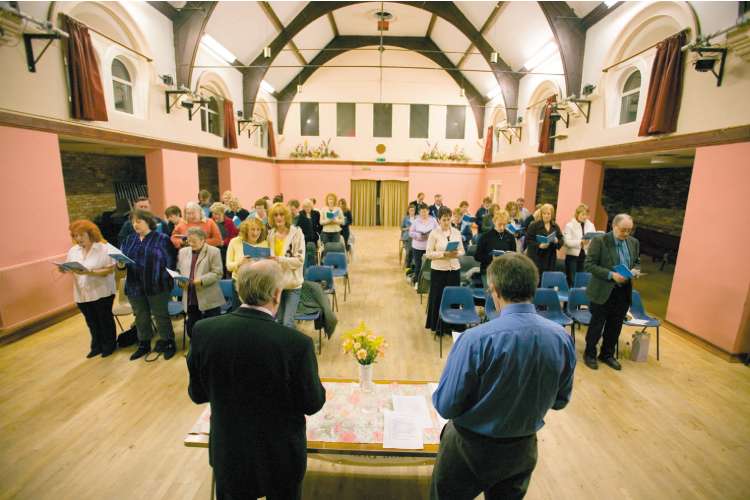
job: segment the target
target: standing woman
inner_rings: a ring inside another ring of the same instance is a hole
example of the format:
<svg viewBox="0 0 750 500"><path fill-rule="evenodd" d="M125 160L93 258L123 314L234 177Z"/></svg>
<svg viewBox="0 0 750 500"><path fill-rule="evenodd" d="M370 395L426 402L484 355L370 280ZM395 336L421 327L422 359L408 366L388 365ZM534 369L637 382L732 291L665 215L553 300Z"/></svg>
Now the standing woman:
<svg viewBox="0 0 750 500"><path fill-rule="evenodd" d="M580 204L575 211L574 218L567 223L564 229L564 239L566 255L565 260L565 269L569 287L573 286L575 274L584 271L584 264L588 247L591 240L584 240L583 236L587 233L596 231L594 224L589 219L589 212L587 204Z"/></svg>
<svg viewBox="0 0 750 500"><path fill-rule="evenodd" d="M478 241L475 255L475 259L480 262L480 272L484 288L487 289L487 269L494 259L492 252L496 250L507 252L516 252L516 238L507 229L507 225L510 217L506 210L500 209L494 212L494 228L480 236Z"/></svg>
<svg viewBox="0 0 750 500"><path fill-rule="evenodd" d="M438 209L439 226L430 233L427 241L425 257L431 260L431 275L430 288L427 309L427 317L425 327L442 336L443 331L438 331L440 305L444 288L448 286L460 286L460 263L458 257L464 255L464 251L461 234L457 228L451 226L452 211L447 207L443 206ZM446 249L448 242L458 242L457 250L449 252Z"/></svg>
<svg viewBox="0 0 750 500"><path fill-rule="evenodd" d="M416 289L422 265L422 260L426 250L429 235L438 225L435 219L429 215L429 207L425 204L418 205L418 215L409 228L409 234L411 238L412 246L413 273L412 278L412 284Z"/></svg>
<svg viewBox="0 0 750 500"><path fill-rule="evenodd" d="M130 215L135 232L129 236L121 246L121 251L136 263L126 265L118 262L118 268L127 268L125 291L134 312L139 342L138 348L129 359L135 360L151 352L151 340L154 334L151 319L154 319L160 340L156 342L155 351L164 353L164 359L170 359L176 352L173 329L167 308L174 282L165 269L174 267L169 248L170 240L165 234L155 231L156 219L149 211L136 210Z"/></svg>
<svg viewBox="0 0 750 500"><path fill-rule="evenodd" d="M185 328L187 335L191 337L193 325L200 319L217 316L221 313L221 307L225 302L219 283L223 275L223 266L219 249L206 244L206 233L198 227L190 227L188 231L188 247L183 248L179 251L177 269L180 274L189 278L187 282L180 281L179 285L183 290L183 306L187 316Z"/></svg>
<svg viewBox="0 0 750 500"><path fill-rule="evenodd" d="M350 232L350 227L353 222L353 219L351 211L348 207L345 198L338 199L338 205L341 210L344 217L344 223L342 227L341 233L344 239L345 243L345 249L350 250L349 244Z"/></svg>
<svg viewBox="0 0 750 500"><path fill-rule="evenodd" d="M187 245L187 230L191 227L200 227L207 235L206 239L207 243L213 246L221 246L222 242L221 234L218 227L212 218L208 218L204 217L203 210L200 205L194 202L186 203L185 214L186 221L176 225L171 236L171 240L175 248L179 249Z"/></svg>
<svg viewBox="0 0 750 500"><path fill-rule="evenodd" d="M290 328L294 328L294 318L300 298L301 289L303 282L303 268L305 257L305 242L303 233L299 227L292 225L292 219L291 212L287 206L282 203L277 203L272 206L269 215L273 225L268 236L271 257L280 264L283 274L282 282L283 290L279 307L276 316L276 321Z"/></svg>
<svg viewBox="0 0 750 500"><path fill-rule="evenodd" d="M564 242L563 234L561 230L554 220L554 207L550 204L544 204L539 210L539 220L536 220L529 225L526 234L527 255L532 259L536 265L539 272L540 281L543 272L548 271L554 271L556 268L556 251L563 246ZM557 240L552 243L539 243L536 238L537 235L546 236L554 232Z"/></svg>
<svg viewBox="0 0 750 500"><path fill-rule="evenodd" d="M91 336L90 351L86 357L91 358L100 354L104 357L111 355L116 348L116 332L112 309L116 289L114 275L115 262L109 257L106 244L98 227L92 222L85 220L76 220L69 227L71 236L76 244L68 252L66 262L77 262L85 267L88 271L71 271L74 275L74 299L85 319Z"/></svg>
<svg viewBox="0 0 750 500"><path fill-rule="evenodd" d="M404 217L401 224L401 240L405 251L404 266L410 268L412 273L414 271L411 269L412 261L412 251L411 238L409 234L409 230L415 219L417 206L413 204L409 204L406 215Z"/></svg>
<svg viewBox="0 0 750 500"><path fill-rule="evenodd" d="M320 222L322 227L321 238L322 246L329 242L338 242L341 231L341 227L345 222L344 216L341 209L337 205L337 198L335 194L331 193L326 195L326 204L327 208L321 213Z"/></svg>
<svg viewBox="0 0 750 500"><path fill-rule="evenodd" d="M227 248L231 240L238 235L238 230L232 219L226 215L228 207L222 203L217 202L212 204L210 209L212 219L217 226L218 227L221 239L221 244L217 246L220 250L221 256L221 262L225 262L226 258Z"/></svg>
<svg viewBox="0 0 750 500"><path fill-rule="evenodd" d="M256 218L249 218L240 224L239 235L231 240L227 249L226 261L226 266L227 272L231 273L233 284L233 294L232 311L241 305L238 294L237 283L237 278L240 266L245 263L251 262L254 259L245 256L244 249L245 243L257 248L268 248L267 233L266 225L260 220Z"/></svg>

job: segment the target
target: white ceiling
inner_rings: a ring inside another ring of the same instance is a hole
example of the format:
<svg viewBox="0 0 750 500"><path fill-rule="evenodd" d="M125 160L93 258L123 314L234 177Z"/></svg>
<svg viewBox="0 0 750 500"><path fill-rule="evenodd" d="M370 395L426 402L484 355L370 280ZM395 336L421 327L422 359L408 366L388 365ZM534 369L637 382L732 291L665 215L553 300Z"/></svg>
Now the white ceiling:
<svg viewBox="0 0 750 500"><path fill-rule="evenodd" d="M483 35L504 61L517 70L554 36L537 2L506 1L494 23ZM273 26L257 2L242 1L236 2L220 1L216 7L208 23L206 32L235 54L240 62L247 64L253 61L278 34L278 30ZM332 12L340 35L380 35L374 13L381 8L380 2L368 2L344 7ZM386 35L425 37L431 16L427 11L407 5L385 2L382 7L394 16ZM303 49L301 53L308 63L333 39L334 35L327 16L322 16L311 23L292 39L298 48ZM470 40L452 25L438 17L430 37L453 63L457 64L471 44ZM265 79L278 91L292 81L302 68L281 68L277 66L300 66L299 62L288 45L276 58ZM480 30L494 10L497 2L478 1L474 2L456 2L457 6L476 29ZM307 2L291 2L278 1L269 3L279 20L286 26L303 10ZM492 73L466 71L463 75L485 95L497 85ZM462 69L489 70L489 66L480 55L471 54L464 62ZM601 2L568 2L578 16L583 17ZM169 2L176 7L185 2Z"/></svg>

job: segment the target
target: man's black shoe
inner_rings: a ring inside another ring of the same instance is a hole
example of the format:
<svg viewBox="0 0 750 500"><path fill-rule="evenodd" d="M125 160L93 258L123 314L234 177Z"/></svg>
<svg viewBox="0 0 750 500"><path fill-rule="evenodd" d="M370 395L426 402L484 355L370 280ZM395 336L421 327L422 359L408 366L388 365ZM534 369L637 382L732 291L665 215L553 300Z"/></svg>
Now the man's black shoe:
<svg viewBox="0 0 750 500"><path fill-rule="evenodd" d="M171 359L175 355L176 351L176 345L173 340L169 340L164 343L163 347L163 351L164 359L167 360Z"/></svg>
<svg viewBox="0 0 750 500"><path fill-rule="evenodd" d="M154 347L154 352L161 353L162 353L166 350L166 345L168 341L162 340L157 340Z"/></svg>
<svg viewBox="0 0 750 500"><path fill-rule="evenodd" d="M131 355L130 360L135 360L140 358L151 352L151 346L150 341L141 341L139 345L138 349Z"/></svg>
<svg viewBox="0 0 750 500"><path fill-rule="evenodd" d="M597 370L598 369L598 365L596 357L584 355L584 364L588 367L593 370Z"/></svg>
<svg viewBox="0 0 750 500"><path fill-rule="evenodd" d="M604 358L602 357L599 358L602 362L615 370L621 371L622 367L621 365L613 356L609 356Z"/></svg>
<svg viewBox="0 0 750 500"><path fill-rule="evenodd" d="M97 348L93 348L86 356L86 358L92 358L101 354L102 351L99 349Z"/></svg>

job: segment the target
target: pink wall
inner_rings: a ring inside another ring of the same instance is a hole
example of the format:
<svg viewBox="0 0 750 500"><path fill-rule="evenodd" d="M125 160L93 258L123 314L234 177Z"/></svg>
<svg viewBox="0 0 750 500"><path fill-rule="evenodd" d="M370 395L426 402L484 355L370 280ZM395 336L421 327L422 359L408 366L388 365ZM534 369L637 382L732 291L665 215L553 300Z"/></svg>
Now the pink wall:
<svg viewBox="0 0 750 500"><path fill-rule="evenodd" d="M279 184L286 200L295 199L301 201L307 198L315 198L318 208L324 206L326 194L333 192L340 198L344 198L351 204L351 192L352 164L307 164L301 162L292 164L286 163L278 165Z"/></svg>
<svg viewBox="0 0 750 500"><path fill-rule="evenodd" d="M185 204L190 201L196 201L199 189L198 162L198 156L194 153L162 149L153 151L146 154L146 171L149 195L153 212L163 218L164 211L167 206L174 205L184 208Z"/></svg>
<svg viewBox="0 0 750 500"><path fill-rule="evenodd" d="M272 199L277 193L282 192L279 185L279 167L269 162L257 161L234 158L223 158L218 161L219 188L220 194L227 190L232 191L240 200L244 208L252 210L255 201L264 196L268 196Z"/></svg>
<svg viewBox="0 0 750 500"><path fill-rule="evenodd" d="M517 166L498 167L486 169L482 193L482 197L488 194L490 185L496 183L501 183L499 200L503 206L509 201L524 197L525 203L525 207L530 210L533 210L535 204L536 188L539 167L522 164Z"/></svg>
<svg viewBox="0 0 750 500"><path fill-rule="evenodd" d="M750 142L698 148L696 152L677 262L667 312L667 320L730 353L750 352L749 312L750 304L750 262L747 258L747 250L750 246L750 233L737 224L737 216L745 212L750 190Z"/></svg>
<svg viewBox="0 0 750 500"><path fill-rule="evenodd" d="M582 203L589 205L591 221L596 221L599 210L603 180L604 170L601 163L588 160L562 161L557 205L556 210L556 219L561 228L573 218L576 207Z"/></svg>
<svg viewBox="0 0 750 500"><path fill-rule="evenodd" d="M409 170L409 199L414 200L419 192L425 192L425 201L429 204L434 203L434 194L442 194L444 204L451 208L457 208L460 202L464 200L470 202L469 211L476 211L479 207L481 200L485 193L481 185L481 180L484 176L484 169L478 168L411 166Z"/></svg>
<svg viewBox="0 0 750 500"><path fill-rule="evenodd" d="M22 206L24 220L30 223L13 223L13 237L5 239L0 257L0 314L0 329L20 326L58 311L72 304L72 282L69 276L59 274L50 262L63 260L72 245L68 230L69 223L57 134L4 127L0 127L0 149L3 163L0 169L0 211L5 214L15 214Z"/></svg>

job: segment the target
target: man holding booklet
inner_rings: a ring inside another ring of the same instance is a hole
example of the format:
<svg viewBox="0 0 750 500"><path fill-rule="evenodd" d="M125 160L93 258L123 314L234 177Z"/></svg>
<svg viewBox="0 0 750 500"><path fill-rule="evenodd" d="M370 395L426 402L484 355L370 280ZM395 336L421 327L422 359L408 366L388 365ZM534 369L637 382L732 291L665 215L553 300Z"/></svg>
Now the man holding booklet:
<svg viewBox="0 0 750 500"><path fill-rule="evenodd" d="M589 368L598 369L596 353L599 340L603 337L599 360L616 370L621 370L621 364L613 357L626 314L630 306L632 298L632 279L641 275L637 268L640 264L639 249L639 241L631 236L633 229L633 219L627 214L617 214L613 220L612 231L602 237L594 238L591 242L584 266L586 271L593 274L586 291L591 303L590 307L592 315L586 338L584 361Z"/></svg>

